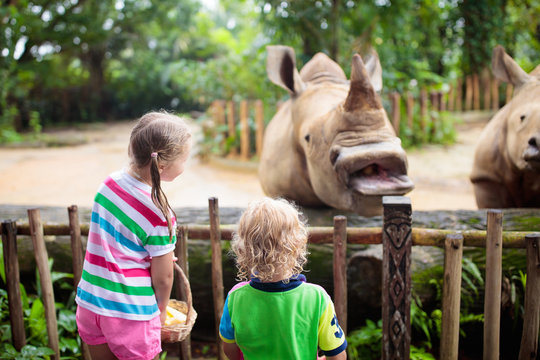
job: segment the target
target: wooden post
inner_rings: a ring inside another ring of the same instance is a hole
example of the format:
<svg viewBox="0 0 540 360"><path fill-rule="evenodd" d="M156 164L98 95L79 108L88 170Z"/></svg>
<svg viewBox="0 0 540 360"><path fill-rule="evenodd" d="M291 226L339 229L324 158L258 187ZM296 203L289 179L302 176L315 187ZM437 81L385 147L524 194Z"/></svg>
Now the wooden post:
<svg viewBox="0 0 540 360"><path fill-rule="evenodd" d="M400 94L397 92L393 92L390 94L392 109L391 113L392 119L392 124L397 135L399 138L400 130Z"/></svg>
<svg viewBox="0 0 540 360"><path fill-rule="evenodd" d="M488 210L487 215L486 250L486 271L485 291L484 314L485 318L484 325L484 339L483 346L484 353L483 360L499 360L501 298L502 272L502 223L503 213L499 210Z"/></svg>
<svg viewBox="0 0 540 360"><path fill-rule="evenodd" d="M428 111L427 107L427 97L428 97L426 89L422 88L420 94L420 127L423 134L425 131L427 115Z"/></svg>
<svg viewBox="0 0 540 360"><path fill-rule="evenodd" d="M529 360L538 359L538 335L540 320L540 233L526 235L527 257L527 275L524 306L524 323L519 355L519 360Z"/></svg>
<svg viewBox="0 0 540 360"><path fill-rule="evenodd" d="M74 287L77 287L82 275L83 261L83 255L81 238L80 225L78 215L78 207L75 205L71 205L73 206L68 207L68 212L71 242L72 256L74 280Z"/></svg>
<svg viewBox="0 0 540 360"><path fill-rule="evenodd" d="M382 239L383 248L382 318L383 325L382 332L382 360L399 359L409 359L410 355L411 330L410 315L411 291L411 272L410 274L412 240L411 235L411 205L409 197L395 196L383 196L384 219Z"/></svg>
<svg viewBox="0 0 540 360"><path fill-rule="evenodd" d="M249 126L248 121L248 101L243 99L240 103L240 122L241 130L240 137L241 143L240 141L240 146L241 160L245 161L249 160L250 136Z"/></svg>
<svg viewBox="0 0 540 360"><path fill-rule="evenodd" d="M498 79L493 77L491 81L491 98L492 102L491 109L494 110L498 110L499 108L499 81Z"/></svg>
<svg viewBox="0 0 540 360"><path fill-rule="evenodd" d="M491 80L490 73L488 69L484 69L483 74L482 72L483 82L483 90L483 109L486 110L490 110L491 108Z"/></svg>
<svg viewBox="0 0 540 360"><path fill-rule="evenodd" d="M447 111L454 111L455 99L455 91L454 87L451 82L451 84L449 84L448 101Z"/></svg>
<svg viewBox="0 0 540 360"><path fill-rule="evenodd" d="M431 123L431 134L434 135L436 131L437 127L437 114L439 107L438 98L439 100L437 92L432 91L431 93L430 91L431 113L430 111L431 117L430 115Z"/></svg>
<svg viewBox="0 0 540 360"><path fill-rule="evenodd" d="M438 103L438 110L441 111L446 111L445 101L444 99L444 95L442 91L438 91L437 93Z"/></svg>
<svg viewBox="0 0 540 360"><path fill-rule="evenodd" d="M414 126L414 99L413 95L409 90L407 93L406 107L407 119L407 125L410 130L413 130Z"/></svg>
<svg viewBox="0 0 540 360"><path fill-rule="evenodd" d="M10 317L12 340L13 345L19 352L26 344L24 321L20 288L20 277L17 248L17 227L15 221L4 221L1 226L2 228L2 238L4 265L8 298L8 305Z"/></svg>
<svg viewBox="0 0 540 360"><path fill-rule="evenodd" d="M344 216L335 216L334 219L333 246L334 244L333 259L334 298L336 314L340 325L345 335L347 332L347 266L346 262L347 238L347 218Z"/></svg>
<svg viewBox="0 0 540 360"><path fill-rule="evenodd" d="M186 226L179 226L177 234L177 243L175 249L175 255L178 259L178 264L182 269L187 279L189 279L188 254L187 247L188 236L188 231ZM191 348L190 333L184 340L180 342L180 360L191 360ZM181 279L175 278L175 292L180 300L184 300L188 299L184 289L179 280Z"/></svg>
<svg viewBox="0 0 540 360"><path fill-rule="evenodd" d="M463 248L463 234L453 234L447 236L445 240L444 274L443 281L442 314L440 356L440 360L456 360L458 357L458 353L460 318L460 304Z"/></svg>
<svg viewBox="0 0 540 360"><path fill-rule="evenodd" d="M221 238L219 214L218 199L212 196L209 200L210 232L212 255L212 282L215 322L216 337L218 348L218 359L222 360L226 359L223 349L223 343L219 335L219 327L224 304L224 292L222 268Z"/></svg>
<svg viewBox="0 0 540 360"><path fill-rule="evenodd" d="M479 76L476 72L472 77L473 87L473 96L474 110L480 110L480 85Z"/></svg>
<svg viewBox="0 0 540 360"><path fill-rule="evenodd" d="M472 77L473 76L469 75L466 78L466 85L465 92L466 90L465 97L465 109L463 110L467 111L472 110L473 98L473 84Z"/></svg>
<svg viewBox="0 0 540 360"><path fill-rule="evenodd" d="M232 139L236 139L236 135L235 114L235 109L233 101L227 101L227 111L228 133L228 137ZM237 151L235 146L230 147L230 154L232 155L236 155Z"/></svg>
<svg viewBox="0 0 540 360"><path fill-rule="evenodd" d="M69 224L71 241L73 272L74 275L73 280L74 288L76 289L81 278L83 266L83 256L80 225L78 214L78 208L75 204L67 208L68 210ZM81 352L84 360L91 360L89 349L87 344L81 341Z"/></svg>
<svg viewBox="0 0 540 360"><path fill-rule="evenodd" d="M457 80L456 89L456 93L454 111L462 111L462 97L463 92L462 90L463 82L462 78L458 78Z"/></svg>
<svg viewBox="0 0 540 360"><path fill-rule="evenodd" d="M225 115L225 101L223 100L215 100L213 103L212 110L212 114L214 119L214 123L215 125L218 129L222 129L222 127L226 124ZM223 136L221 143L222 148L225 142L225 137L227 136ZM220 131L220 134L225 135Z"/></svg>
<svg viewBox="0 0 540 360"><path fill-rule="evenodd" d="M507 83L506 86L506 92L505 94L506 98L505 102L506 104L510 102L512 98L513 94L513 85L509 83Z"/></svg>
<svg viewBox="0 0 540 360"><path fill-rule="evenodd" d="M256 153L258 158L260 158L262 151L263 141L263 137L265 128L264 119L263 102L259 99L255 101L255 113L256 135Z"/></svg>
<svg viewBox="0 0 540 360"><path fill-rule="evenodd" d="M40 281L46 320L46 325L49 339L48 346L55 352L54 359L60 360L59 342L53 286L48 264L48 255L44 240L43 226L41 220L39 209L29 209L28 214L31 237L34 249L36 262L40 277Z"/></svg>

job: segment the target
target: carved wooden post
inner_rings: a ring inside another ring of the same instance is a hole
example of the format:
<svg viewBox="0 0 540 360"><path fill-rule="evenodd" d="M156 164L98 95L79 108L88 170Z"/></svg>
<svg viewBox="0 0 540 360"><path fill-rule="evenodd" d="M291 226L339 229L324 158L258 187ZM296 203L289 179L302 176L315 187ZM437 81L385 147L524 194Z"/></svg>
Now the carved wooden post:
<svg viewBox="0 0 540 360"><path fill-rule="evenodd" d="M519 360L529 360L538 359L538 335L540 320L540 233L534 233L526 236L527 258L527 277L525 295L523 332L521 342L519 356Z"/></svg>
<svg viewBox="0 0 540 360"><path fill-rule="evenodd" d="M17 249L17 227L15 221L5 221L1 224L2 230L2 237L4 264L8 298L8 305L10 316L12 340L13 345L19 352L26 343L23 312L22 307L22 301L20 289L20 276Z"/></svg>
<svg viewBox="0 0 540 360"><path fill-rule="evenodd" d="M484 323L483 360L499 360L500 333L501 292L502 282L502 250L503 246L502 231L502 223L503 213L499 210L488 210L487 214L486 249L486 277L485 282Z"/></svg>
<svg viewBox="0 0 540 360"><path fill-rule="evenodd" d="M442 312L440 360L454 360L458 358L460 307L462 265L463 243L464 239L462 234L451 234L446 237L445 242L444 265Z"/></svg>
<svg viewBox="0 0 540 360"><path fill-rule="evenodd" d="M347 238L347 218L344 216L335 216L334 221L333 246L334 244L333 261L334 295L335 308L338 321L344 333L347 334L347 266L346 262Z"/></svg>
<svg viewBox="0 0 540 360"><path fill-rule="evenodd" d="M224 294L223 277L222 262L221 239L218 199L212 196L209 201L210 232L212 256L212 283L215 319L215 326L218 349L218 353L217 356L218 360L226 359L223 349L223 343L219 335L219 327L224 304Z"/></svg>
<svg viewBox="0 0 540 360"><path fill-rule="evenodd" d="M410 315L411 291L410 257L412 245L411 228L411 205L409 197L393 196L383 196L384 219L382 239L383 251L382 320L383 324L382 355L383 360L409 359L410 353L411 332Z"/></svg>

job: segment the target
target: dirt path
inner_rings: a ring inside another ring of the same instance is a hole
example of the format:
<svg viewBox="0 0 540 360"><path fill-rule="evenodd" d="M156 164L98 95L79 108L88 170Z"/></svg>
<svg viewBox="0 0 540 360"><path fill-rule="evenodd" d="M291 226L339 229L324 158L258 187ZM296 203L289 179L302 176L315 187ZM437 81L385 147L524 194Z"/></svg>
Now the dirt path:
<svg viewBox="0 0 540 360"><path fill-rule="evenodd" d="M133 121L103 125L96 129L83 131L61 131L54 135L62 137L84 137L88 140L87 144L72 147L11 149L0 148L0 203L17 205L90 206L98 185L109 173L126 165L128 161L126 149ZM415 184L415 188L409 195L414 210L461 209L476 209L472 188L468 178L472 165L475 143L485 122L476 122L458 126L458 142L451 147L428 146L421 149L408 151L409 174ZM220 206L244 207L251 200L263 196L254 167L234 168L200 162L195 156L189 160L185 173L176 182L164 184L164 189L174 207L207 206L209 197L218 197Z"/></svg>

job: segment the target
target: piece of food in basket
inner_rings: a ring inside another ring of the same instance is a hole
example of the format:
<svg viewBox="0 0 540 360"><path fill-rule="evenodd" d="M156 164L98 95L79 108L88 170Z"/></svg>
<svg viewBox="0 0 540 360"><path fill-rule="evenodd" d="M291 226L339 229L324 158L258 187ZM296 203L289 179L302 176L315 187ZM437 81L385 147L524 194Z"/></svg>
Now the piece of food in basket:
<svg viewBox="0 0 540 360"><path fill-rule="evenodd" d="M166 307L167 316L166 320L164 324L165 325L171 325L182 324L186 322L186 314L183 313L169 306Z"/></svg>

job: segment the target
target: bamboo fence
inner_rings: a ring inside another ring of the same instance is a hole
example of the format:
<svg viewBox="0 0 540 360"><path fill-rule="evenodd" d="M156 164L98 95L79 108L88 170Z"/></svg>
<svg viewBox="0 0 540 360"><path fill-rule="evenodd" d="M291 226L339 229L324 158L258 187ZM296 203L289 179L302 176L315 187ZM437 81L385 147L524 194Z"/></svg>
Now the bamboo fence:
<svg viewBox="0 0 540 360"><path fill-rule="evenodd" d="M502 84L485 69L481 73L467 76L447 85L445 90L428 90L421 87L416 95L410 91L403 94L396 91L392 91L382 94L383 100L388 98L389 108L389 119L398 136L402 136L405 128L414 129L416 123L422 133L426 132L428 123L433 134L440 125L437 113L445 111L450 112L475 111L496 111L503 105L510 101L513 93L513 88L511 84ZM230 100L216 100L208 107L214 129L223 129L220 134L222 141L219 145L224 156L238 159L242 161L250 161L253 157L260 158L262 148L264 129L268 119L264 119L264 105L261 99L253 100L244 99L237 103ZM227 146L225 139L229 139ZM501 90L505 91L503 96Z"/></svg>
<svg viewBox="0 0 540 360"><path fill-rule="evenodd" d="M484 338L484 359L498 359L502 261L501 252L503 248L525 248L527 255L527 277L524 305L524 321L519 360L533 359L538 357L538 337L540 309L540 233L502 231L502 211L492 210L487 211L487 230L458 231L415 228L411 226L411 206L408 197L391 196L383 198L384 217L382 227L361 228L347 227L347 219L343 216L334 217L334 227L310 227L308 241L312 244L333 244L333 273L334 289L333 298L338 319L343 331L347 333L347 265L346 250L347 244L383 244L382 312L383 326L382 359L409 358L410 340L410 315L411 287L410 254L412 246L434 246L443 248L445 252L443 289L442 332L440 351L440 359L456 359L459 347L459 318L462 251L465 246L486 248L485 311ZM81 238L88 236L89 224L79 224L77 206L70 206L68 210L69 224L42 224L39 209L28 209L28 224L19 224L11 220L3 221L1 228L13 346L19 351L26 343L21 298L19 287L19 269L17 251L17 236L28 235L32 237L38 271L40 275L50 348L54 350L56 360L60 356L54 304L54 295L47 262L48 256L43 237L51 235L70 235L71 239L74 285L80 280L83 260L83 244ZM178 239L175 253L184 272L189 277L188 245L190 239L207 240L211 241L212 261L212 282L215 328L218 347L218 359L225 359L218 329L224 302L223 275L221 252L222 242L230 240L237 226L220 224L218 202L217 198L209 198L209 225L186 225L178 227ZM191 341L189 337L179 344L179 359L191 359ZM182 286L175 279L175 289L182 299ZM89 359L88 349L82 347L83 359Z"/></svg>

